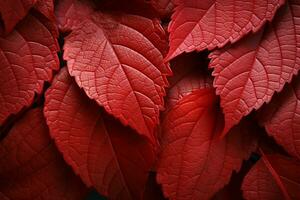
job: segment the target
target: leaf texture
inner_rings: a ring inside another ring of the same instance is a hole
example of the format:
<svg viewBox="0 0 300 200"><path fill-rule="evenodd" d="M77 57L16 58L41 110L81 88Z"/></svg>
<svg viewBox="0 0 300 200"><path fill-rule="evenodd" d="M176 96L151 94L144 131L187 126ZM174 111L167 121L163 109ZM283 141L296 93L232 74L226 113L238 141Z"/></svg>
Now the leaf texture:
<svg viewBox="0 0 300 200"><path fill-rule="evenodd" d="M172 107L176 105L176 103L184 97L194 92L195 91L200 89L211 88L212 84L212 79L211 77L204 74L199 74L195 73L193 74L188 74L185 76L169 89L168 92L166 107L167 109L171 109Z"/></svg>
<svg viewBox="0 0 300 200"><path fill-rule="evenodd" d="M18 22L24 18L31 7L33 7L37 0L1 0L0 3L0 13L4 23L4 32L6 33L10 33Z"/></svg>
<svg viewBox="0 0 300 200"><path fill-rule="evenodd" d="M35 93L41 93L43 88L44 81L49 81L52 77L52 71L58 69L59 65L59 61L57 56L57 52L59 48L56 39L53 35L55 28L52 24L41 18L38 18L33 15L28 15L16 28L15 30L5 37L0 37L0 124L2 124L10 114L14 114L20 111L25 106L29 106L33 101Z"/></svg>
<svg viewBox="0 0 300 200"><path fill-rule="evenodd" d="M59 149L63 154L65 159L73 168L76 173L79 174L86 185L95 187L99 193L109 197L109 199L120 199L124 200L128 199L137 200L141 198L147 179L148 173L154 162L154 153L152 145L149 144L145 138L137 134L129 127L125 127L118 121L109 116L94 102L87 97L85 95L71 78L66 69L63 69L54 80L52 85L46 93L46 101L44 111L50 130L51 135L54 139Z"/></svg>
<svg viewBox="0 0 300 200"><path fill-rule="evenodd" d="M254 109L260 108L264 102L269 102L275 92L281 91L285 83L291 81L293 75L297 73L300 68L300 11L300 2L295 0L290 0L284 8L282 8L272 23L263 30L254 35L248 37L233 45L220 50L214 51L210 56L212 59L210 63L210 67L214 68L213 75L215 77L214 84L217 93L221 99L221 106L225 115L225 127L222 135L227 133L229 129L238 123L242 117L247 115Z"/></svg>
<svg viewBox="0 0 300 200"><path fill-rule="evenodd" d="M222 47L229 42L233 43L235 42L251 31L255 32L259 30L266 21L271 21L276 11L284 2L284 0L262 0L258 1L248 0L244 1L232 0L208 0L204 1L190 0L174 0L175 8L169 28L170 36L170 50L165 60L169 60L184 52L190 52L195 50L200 51L206 49L212 50L217 47Z"/></svg>
<svg viewBox="0 0 300 200"><path fill-rule="evenodd" d="M61 31L64 32L70 31L73 29L85 19L90 17L90 15L94 12L95 6L91 0L82 1L74 0L60 0L57 5L55 9L55 14L57 21L58 26Z"/></svg>
<svg viewBox="0 0 300 200"><path fill-rule="evenodd" d="M171 13L174 7L174 5L171 0L150 0L150 3L155 10L159 13L161 17L169 17L167 16L171 15Z"/></svg>
<svg viewBox="0 0 300 200"><path fill-rule="evenodd" d="M143 17L132 15L113 15L98 13L94 13L91 19L87 19L78 26L72 32L66 39L64 57L67 62L70 74L75 77L77 84L84 89L89 98L93 99L100 105L104 106L105 110L117 118L125 125L129 125L139 133L146 136L153 142L155 141L153 134L155 128L158 123L160 109L164 106L163 98L167 84L166 75L171 73L168 65L163 63L163 56L161 50L166 44L164 33L157 21L153 21Z"/></svg>
<svg viewBox="0 0 300 200"><path fill-rule="evenodd" d="M235 127L229 135L221 140L217 137L219 131L222 127L222 119L218 110L217 102L217 98L214 93L214 89L200 89L182 98L167 114L163 122L162 149L162 154L158 166L158 170L157 181L162 185L165 196L171 199L181 200L198 199L209 199L226 184L229 182L232 172L240 169L243 159L247 159L250 154L256 147L256 140L252 131L251 124L246 121L238 127Z"/></svg>
<svg viewBox="0 0 300 200"><path fill-rule="evenodd" d="M52 21L55 22L54 9L54 4L53 0L38 0L34 6L35 9L42 14L47 18Z"/></svg>
<svg viewBox="0 0 300 200"><path fill-rule="evenodd" d="M300 162L278 154L274 154L270 155L264 155L247 174L243 182L242 188L243 192L244 198L248 200L277 200L286 199L288 200L295 199L295 200L300 198Z"/></svg>
<svg viewBox="0 0 300 200"><path fill-rule="evenodd" d="M6 138L0 142L0 197L2 200L4 195L6 199L17 200L35 200L39 199L48 200L82 200L86 194L87 190L79 178L74 175L71 169L65 163L50 138L47 126L44 119L42 109L38 108L28 111L15 125L11 130Z"/></svg>
<svg viewBox="0 0 300 200"><path fill-rule="evenodd" d="M300 160L300 77L296 77L291 84L287 85L281 93L273 98L270 104L266 105L263 109L259 114L261 123L265 126L267 133L271 136L275 138L276 142L284 147L287 152L296 157Z"/></svg>

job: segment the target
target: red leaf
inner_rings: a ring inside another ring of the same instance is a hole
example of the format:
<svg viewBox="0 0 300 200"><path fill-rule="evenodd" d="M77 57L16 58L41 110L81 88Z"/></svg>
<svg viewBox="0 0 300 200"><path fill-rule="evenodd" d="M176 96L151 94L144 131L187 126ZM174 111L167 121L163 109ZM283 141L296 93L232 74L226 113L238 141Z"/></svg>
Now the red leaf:
<svg viewBox="0 0 300 200"><path fill-rule="evenodd" d="M31 7L35 4L37 0L1 0L0 3L0 14L4 22L4 29L5 33L7 33L11 32L17 23L27 15L27 13Z"/></svg>
<svg viewBox="0 0 300 200"><path fill-rule="evenodd" d="M69 71L71 75L75 77L77 84L84 89L89 98L93 99L121 121L125 125L129 125L141 134L147 136L153 143L155 140L153 134L155 126L157 125L159 116L159 110L163 108L163 96L166 94L164 89L167 85L166 75L170 74L170 70L167 65L163 63L163 56L160 50L166 45L163 31L160 26L158 21L153 21L139 16L129 15L114 15L95 13L91 19L87 19L74 29L70 35L66 38L64 57L67 61Z"/></svg>
<svg viewBox="0 0 300 200"><path fill-rule="evenodd" d="M87 18L91 18L92 13L96 11L95 10L107 12L108 11L115 14L118 12L142 16L149 18L155 18L159 16L157 12L149 3L145 3L144 0L121 0L123 1L115 0L105 0L99 1L87 0L83 1L77 0L60 0L56 8L56 16L59 24L59 28L63 31L68 31L72 29Z"/></svg>
<svg viewBox="0 0 300 200"><path fill-rule="evenodd" d="M222 125L222 120L219 115L216 96L213 89L200 89L184 97L168 112L162 126L163 126L162 147L163 150L158 168L158 175L157 180L162 185L165 196L171 199L183 200L196 199L209 199L230 180L231 172L239 170L242 163L256 147L256 140L252 131L251 124L246 121L239 126L234 128L229 136L220 141L217 134Z"/></svg>
<svg viewBox="0 0 300 200"><path fill-rule="evenodd" d="M233 45L221 50L215 51L209 56L212 58L210 65L214 70L213 74L215 77L214 84L217 93L221 98L221 104L225 117L225 128L222 135L227 133L229 129L239 122L243 116L247 115L254 109L260 108L263 104L270 101L275 91L280 91L286 82L290 82L293 75L297 73L300 68L300 40L298 36L300 33L300 22L298 19L300 12L299 1L290 0L284 8L282 8L272 23L263 30L256 34L252 35Z"/></svg>
<svg viewBox="0 0 300 200"><path fill-rule="evenodd" d="M255 1L251 0L240 1L234 0L208 0L204 1L190 0L174 0L175 7L175 11L172 16L172 20L169 26L170 38L170 49L166 59L169 60L184 52L190 52L195 50L200 51L206 49L212 50L216 47L221 47L229 42L233 43L235 42L251 31L255 32L259 30L266 21L270 21L273 17L276 11L284 2L284 0L274 0L270 1L266 0Z"/></svg>
<svg viewBox="0 0 300 200"><path fill-rule="evenodd" d="M258 157L258 155L252 154L248 160L243 162L241 168L238 173L233 173L229 182L229 183L216 193L212 199L210 200L244 200L241 188L243 180L245 176L249 171L251 168L255 163L257 161L255 157ZM258 128L259 134L261 134L260 128L256 125L254 125ZM262 138L259 138L259 142L260 140Z"/></svg>
<svg viewBox="0 0 300 200"><path fill-rule="evenodd" d="M24 106L28 106L32 103L35 93L41 93L44 81L49 81L52 77L52 70L59 68L59 61L57 56L58 46L56 39L52 34L54 29L49 23L45 24L43 19L39 19L32 15L28 15L7 37L0 37L0 119L0 124L2 124L9 115L19 112Z"/></svg>
<svg viewBox="0 0 300 200"><path fill-rule="evenodd" d="M50 138L47 126L44 119L43 114L41 109L39 108L28 111L19 121L18 120L5 139L1 141L0 148L0 194L2 193L9 199L15 200L24 199L28 200L43 199L68 200L82 200L87 192L85 187L78 177L76 177L68 166L64 162L60 154L59 154Z"/></svg>
<svg viewBox="0 0 300 200"><path fill-rule="evenodd" d="M292 155L300 159L300 77L297 77L291 84L287 85L283 91L278 95L274 97L270 104L266 105L260 113L260 117L261 123L265 126L266 130L269 135L274 137L277 143L281 145Z"/></svg>
<svg viewBox="0 0 300 200"><path fill-rule="evenodd" d="M289 158L277 154L271 155L263 155L262 159L260 159L250 171L244 179L242 188L245 199L250 200L260 200L299 199L300 197L300 162L297 160L293 160Z"/></svg>
<svg viewBox="0 0 300 200"><path fill-rule="evenodd" d="M44 112L50 129L51 136L54 138L59 149L63 154L65 159L81 177L87 185L95 187L99 193L107 196L111 199L140 199L147 180L148 173L154 161L154 156L153 147L147 143L147 140L130 129L121 125L121 123L109 116L95 103L88 98L79 88L69 75L66 69L63 69L54 80L52 85L46 93L46 100Z"/></svg>

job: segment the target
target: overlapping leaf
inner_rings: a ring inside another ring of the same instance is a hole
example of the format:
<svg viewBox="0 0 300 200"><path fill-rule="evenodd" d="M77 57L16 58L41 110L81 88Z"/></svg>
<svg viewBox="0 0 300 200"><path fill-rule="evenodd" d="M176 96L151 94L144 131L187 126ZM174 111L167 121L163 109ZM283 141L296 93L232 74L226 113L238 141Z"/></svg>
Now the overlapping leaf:
<svg viewBox="0 0 300 200"><path fill-rule="evenodd" d="M212 78L209 73L204 70L207 65L206 65L204 57L202 55L194 54L185 54L187 55L182 55L173 60L172 60L170 64L173 72L173 76L169 77L169 82L170 84L168 88L168 92L166 100L166 111L172 107L183 97L191 93L196 90L206 88L210 88L212 84Z"/></svg>
<svg viewBox="0 0 300 200"><path fill-rule="evenodd" d="M167 113L162 126L163 126L162 146L163 150L158 167L158 175L157 180L162 185L165 196L171 199L209 199L230 180L231 174L234 170L238 171L243 160L247 158L251 152L255 149L256 145L254 134L248 121L244 123L232 130L231 134L222 140L219 140L218 133L222 127L222 119L218 110L217 99L212 88L206 88L197 90L179 100L173 108Z"/></svg>
<svg viewBox="0 0 300 200"><path fill-rule="evenodd" d="M300 32L300 2L296 0L289 0L285 6L279 12L272 23L262 30L254 35L252 35L233 45L214 52L209 56L212 58L210 66L214 68L213 74L215 77L214 84L217 93L221 98L221 104L225 117L225 122L224 135L232 127L238 123L243 116L247 115L254 109L260 108L264 102L269 102L276 91L280 91L286 82L290 82L293 75L297 73L300 68L300 40L299 36Z"/></svg>
<svg viewBox="0 0 300 200"><path fill-rule="evenodd" d="M2 124L9 115L19 112L24 106L28 106L32 103L35 93L40 93L42 90L44 81L49 81L52 77L52 70L58 69L59 65L58 57L57 56L58 46L54 32L56 31L54 25L42 18L34 15L29 15L19 24L18 24L15 30L5 37L0 37L0 124Z"/></svg>
<svg viewBox="0 0 300 200"><path fill-rule="evenodd" d="M73 168L76 173L80 175L84 182L89 186L95 187L99 193L107 196L111 199L131 199L136 200L141 198L147 179L148 173L154 161L154 154L153 147L149 144L145 138L137 134L129 128L121 125L121 123L109 116L94 102L87 97L85 95L71 78L66 69L63 69L54 80L52 85L46 93L46 102L44 111L50 130L51 136L54 138L59 149L63 154L65 159Z"/></svg>
<svg viewBox="0 0 300 200"><path fill-rule="evenodd" d="M300 159L300 77L296 77L291 84L287 85L281 93L273 98L270 104L266 105L260 114L260 119L261 123L265 126L268 134L274 137L277 143L281 145L292 155Z"/></svg>
<svg viewBox="0 0 300 200"><path fill-rule="evenodd" d="M216 47L221 47L230 42L235 42L251 31L255 32L259 30L266 21L270 21L273 17L276 11L284 2L284 0L274 0L270 1L266 0L255 1L251 0L240 1L234 0L208 0L204 1L192 0L174 0L176 8L169 26L170 38L170 49L166 59L169 60L184 52L198 51L206 49L212 50Z"/></svg>
<svg viewBox="0 0 300 200"><path fill-rule="evenodd" d="M263 155L263 156L248 173L244 180L242 188L245 199L250 200L265 200L294 199L300 199L300 162L280 155L275 154L273 155Z"/></svg>
<svg viewBox="0 0 300 200"><path fill-rule="evenodd" d="M107 112L112 114L119 119L124 124L130 126L153 141L155 141L153 134L155 126L158 124L159 112L163 105L163 97L165 93L164 87L167 87L166 75L170 74L170 70L167 65L163 63L162 49L166 46L165 36L158 22L143 17L132 15L116 15L103 14L98 12L93 14L90 19L85 20L73 30L71 34L66 38L64 58L67 60L68 68L71 75L75 77L77 84L84 89L87 95L105 108Z"/></svg>
<svg viewBox="0 0 300 200"><path fill-rule="evenodd" d="M6 200L23 199L83 199L87 189L75 174L79 175L86 186L96 189L98 193L112 199L163 199L168 198L172 200L241 198L241 192L233 196L229 193L240 187L242 178L235 182L232 173L240 170L239 179L246 174L240 169L243 161L257 148L256 126L250 118L241 119L252 111L267 103L258 116L268 133L293 156L300 160L300 77L294 77L300 68L300 0L263 0L259 1L217 0L100 0L57 0L54 14L54 0L0 0L0 32L4 31L6 36L0 37L0 139L4 139L0 142L0 199ZM300 164L298 160L279 155L262 155L262 159L249 171L243 183L243 190L245 199L300 199ZM64 58L67 62L67 67L62 69L51 84L45 95L45 104L42 93L45 81L51 81L53 71L59 68L57 53L59 49L56 39L59 35L55 23L57 23L64 39ZM165 25L175 4L175 10L169 25L170 39L170 49L167 56L168 42L161 24ZM189 51L214 50L210 55L210 66L213 70L214 83L209 75L207 51L200 53L182 54ZM22 108L44 104L44 120L41 108L27 110ZM171 73L168 63L163 62L170 60L175 76L167 78ZM50 138L47 125L59 151ZM219 105L218 94L220 98L225 120ZM156 158L157 149L162 151L160 157ZM164 103L165 89L168 85L167 96ZM164 109L160 124L159 113ZM73 171L65 164L64 160L72 167ZM264 137L262 144L267 142Z"/></svg>
<svg viewBox="0 0 300 200"><path fill-rule="evenodd" d="M15 125L4 140L0 143L0 198L15 200L28 199L35 200L39 199L58 200L82 200L87 192L85 187L79 178L74 175L71 169L64 162L61 156L55 147L49 135L48 129L43 116L42 109L37 108L27 112Z"/></svg>

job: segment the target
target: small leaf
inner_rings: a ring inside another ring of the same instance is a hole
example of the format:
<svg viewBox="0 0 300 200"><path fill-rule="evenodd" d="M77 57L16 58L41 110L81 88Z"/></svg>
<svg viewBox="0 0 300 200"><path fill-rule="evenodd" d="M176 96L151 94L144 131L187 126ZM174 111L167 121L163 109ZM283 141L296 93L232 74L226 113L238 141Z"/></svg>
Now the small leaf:
<svg viewBox="0 0 300 200"><path fill-rule="evenodd" d="M68 200L82 200L86 194L87 190L79 178L75 176L70 168L66 165L61 156L55 147L49 135L48 129L43 116L42 109L38 108L28 111L14 126L9 133L0 144L0 198L3 199L1 193L11 200L32 200L45 199Z"/></svg>
<svg viewBox="0 0 300 200"><path fill-rule="evenodd" d="M147 179L148 173L154 162L154 148L148 143L146 139L136 133L128 127L124 127L120 122L107 115L98 105L87 97L79 88L69 75L66 68L63 68L54 80L52 85L46 93L46 101L44 111L50 130L50 134L55 141L59 149L63 154L65 159L80 176L87 186L96 188L99 193L109 197L109 199L129 199L136 200L141 199Z"/></svg>
<svg viewBox="0 0 300 200"><path fill-rule="evenodd" d="M275 200L284 199L288 200L295 199L295 200L300 198L300 162L278 154L273 154L269 155L263 155L263 156L248 173L244 179L242 187L244 198L248 200Z"/></svg>
<svg viewBox="0 0 300 200"><path fill-rule="evenodd" d="M74 29L70 35L66 38L64 57L67 61L68 68L71 76L74 76L77 83L85 91L89 98L94 99L97 103L105 108L107 112L119 119L125 125L129 125L139 133L146 136L155 144L154 130L159 120L159 112L163 107L164 103L163 98L167 84L166 76L171 73L168 65L163 63L163 53L160 51L166 44L164 33L160 26L158 21L153 21L143 17L132 15L116 15L103 14L98 12L93 14L92 19L87 19Z"/></svg>
<svg viewBox="0 0 300 200"><path fill-rule="evenodd" d="M258 1L248 0L241 1L233 0L207 0L203 1L191 0L174 0L175 8L169 28L170 36L170 50L165 60L169 60L184 52L190 52L195 50L200 51L206 49L212 50L217 47L222 47L229 42L234 43L251 31L255 32L259 30L266 21L270 21L273 17L276 11L284 2L284 0L271 0L273 1L263 0Z"/></svg>
<svg viewBox="0 0 300 200"><path fill-rule="evenodd" d="M240 121L242 117L247 115L254 109L259 109L265 102L269 102L275 92L281 91L285 83L291 81L293 75L297 74L300 67L300 39L298 36L300 33L300 22L298 19L300 16L300 1L289 0L286 5L279 12L272 23L268 25L265 29L255 34L248 37L233 45L220 50L215 51L210 54L211 59L210 67L214 68L213 76L215 76L214 85L217 93L221 99L221 106L225 115L225 126L223 136L235 125Z"/></svg>

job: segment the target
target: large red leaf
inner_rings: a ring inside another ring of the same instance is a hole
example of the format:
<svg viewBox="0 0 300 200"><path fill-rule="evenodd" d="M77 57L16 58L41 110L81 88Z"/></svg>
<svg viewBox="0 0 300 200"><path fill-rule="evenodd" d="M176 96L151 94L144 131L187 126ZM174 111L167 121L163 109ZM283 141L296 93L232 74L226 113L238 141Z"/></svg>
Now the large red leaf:
<svg viewBox="0 0 300 200"><path fill-rule="evenodd" d="M155 18L156 14L153 13L153 8L149 5L144 3L143 0L125 0L121 1L115 0L105 0L96 2L92 0L87 0L83 1L77 0L60 0L55 10L55 12L58 23L59 28L63 31L69 31L74 29L84 21L87 20L92 20L94 15L100 15L94 13L100 9L105 11L110 10L112 15L120 15L120 12L124 12L136 15L145 16L151 15L149 18ZM126 25L125 21L129 20L128 22L130 27L144 34L151 43L157 48L165 55L168 49L167 37L161 27L159 19L153 19L152 23L148 20L149 21L144 23L140 21L146 18L136 19L137 23L135 23L128 19L122 22ZM130 15L124 15L125 18ZM146 7L148 8L144 8L143 5ZM146 9L150 8L150 10Z"/></svg>
<svg viewBox="0 0 300 200"><path fill-rule="evenodd" d="M228 136L221 141L218 137L218 131L222 126L222 121L217 104L217 98L214 93L214 89L200 89L182 98L167 114L163 122L162 153L158 167L157 181L162 185L165 196L171 199L183 200L196 199L209 199L230 180L231 174L234 170L238 171L242 163L256 147L256 141L250 123L246 121L239 126L234 128Z"/></svg>
<svg viewBox="0 0 300 200"><path fill-rule="evenodd" d="M0 3L0 14L3 20L4 24L4 31L7 33L11 32L17 23L27 15L27 13L31 7L35 4L37 0L1 0Z"/></svg>
<svg viewBox="0 0 300 200"><path fill-rule="evenodd" d="M198 51L206 49L212 50L216 47L221 47L230 42L235 42L251 31L255 32L259 30L266 21L270 21L273 17L276 11L284 2L284 0L262 0L258 1L248 0L243 1L231 0L207 0L203 1L197 0L174 0L176 8L169 26L170 38L170 49L166 59L169 60L184 52Z"/></svg>
<svg viewBox="0 0 300 200"><path fill-rule="evenodd" d="M140 199L146 183L148 173L154 161L154 154L153 147L149 144L145 138L137 134L128 127L122 126L120 122L107 115L98 105L87 97L85 95L71 78L66 69L63 69L54 80L52 85L46 93L46 100L44 112L50 129L51 136L54 138L59 149L63 154L65 159L81 177L87 185L95 187L99 193L107 196L111 199Z"/></svg>
<svg viewBox="0 0 300 200"><path fill-rule="evenodd" d="M300 159L300 77L296 77L291 84L287 85L281 93L273 98L270 104L266 105L263 109L260 114L260 119L261 123L265 126L266 130L269 135L274 137L277 143L281 145L292 155Z"/></svg>
<svg viewBox="0 0 300 200"><path fill-rule="evenodd" d="M84 89L87 95L101 105L110 113L121 120L122 124L129 125L143 135L147 136L150 140L155 141L153 134L154 129L158 122L159 112L163 107L163 98L167 84L166 75L170 74L170 70L168 66L163 63L163 56L160 50L166 45L165 36L158 22L134 15L103 14L98 12L78 25L66 39L64 57L67 61L69 71L71 75L75 77L77 84Z"/></svg>
<svg viewBox="0 0 300 200"><path fill-rule="evenodd" d="M49 81L52 77L52 70L59 68L59 63L57 55L58 45L56 39L53 35L54 28L52 24L41 18L39 19L32 15L28 15L16 28L15 30L5 37L0 37L0 126L10 114L14 114L20 111L23 107L31 104L33 100L35 92L39 94L42 90L44 81Z"/></svg>
<svg viewBox="0 0 300 200"><path fill-rule="evenodd" d="M272 23L263 30L256 34L252 35L233 45L218 51L214 51L210 56L212 58L210 66L214 68L213 74L215 77L214 84L217 93L221 98L221 104L225 117L225 124L224 135L233 126L239 122L243 116L247 115L254 109L260 108L263 104L270 101L275 91L280 91L286 82L290 82L293 75L297 73L300 68L300 19L300 2L295 0L289 0L284 8L282 8Z"/></svg>
<svg viewBox="0 0 300 200"><path fill-rule="evenodd" d="M277 154L271 155L264 155L255 165L249 172L246 176L243 182L242 188L245 199L250 200L279 200L284 199L288 200L295 199L300 199L300 162Z"/></svg>
<svg viewBox="0 0 300 200"><path fill-rule="evenodd" d="M2 200L1 193L11 200L33 200L37 199L50 200L82 200L86 194L87 191L84 185L79 178L74 175L71 169L65 163L62 157L56 149L53 142L50 138L47 126L44 119L42 109L37 108L27 112L14 126L5 139L0 143L0 197Z"/></svg>

